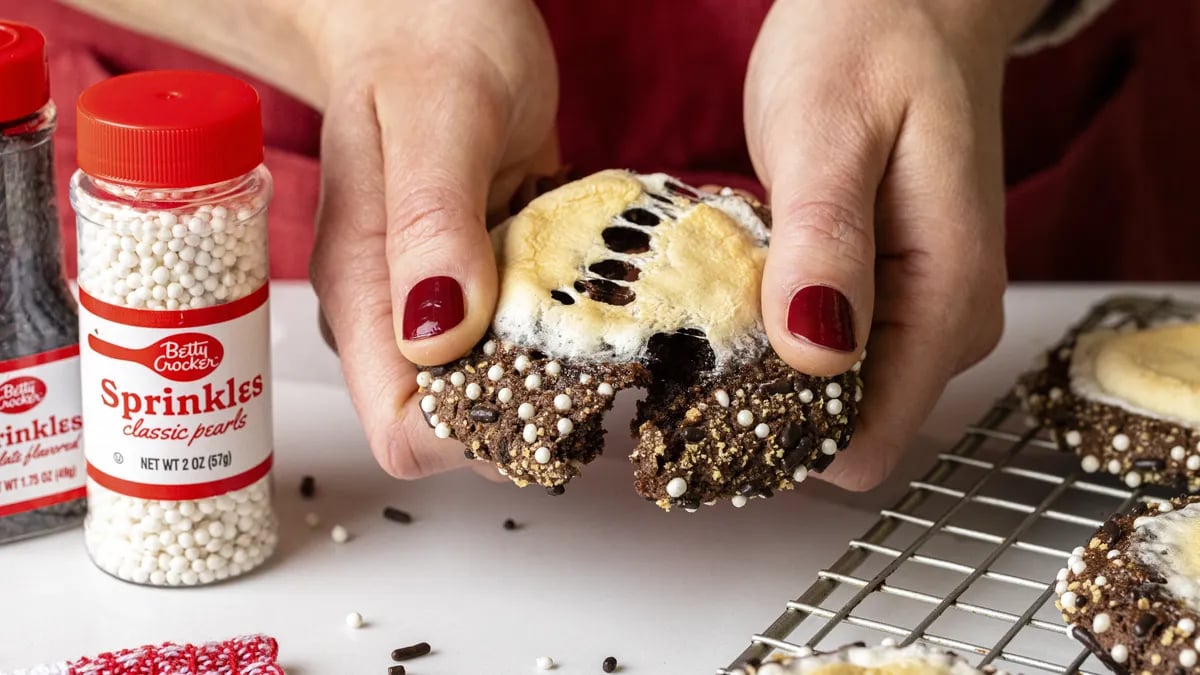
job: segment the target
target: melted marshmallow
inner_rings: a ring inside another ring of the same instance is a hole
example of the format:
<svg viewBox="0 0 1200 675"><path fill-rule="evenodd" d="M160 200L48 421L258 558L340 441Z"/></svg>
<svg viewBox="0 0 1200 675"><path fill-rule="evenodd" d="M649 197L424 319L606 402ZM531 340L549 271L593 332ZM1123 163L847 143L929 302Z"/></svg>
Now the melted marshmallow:
<svg viewBox="0 0 1200 675"><path fill-rule="evenodd" d="M1165 585L1170 594L1184 602L1194 611L1200 611L1200 503L1192 503L1180 509L1139 520L1136 538L1131 545L1130 555L1168 580Z"/></svg>
<svg viewBox="0 0 1200 675"><path fill-rule="evenodd" d="M492 234L503 276L493 328L499 336L559 358L627 362L644 359L650 336L686 329L702 330L714 353L718 368L756 359L767 346L760 310L760 288L769 230L745 199L732 195L705 195L697 202L672 193L666 185L674 180L663 174L641 176L621 171L605 171L566 185L536 199ZM625 261L640 270L637 281L615 283L632 289L637 297L624 306L594 300L574 290L576 280L597 278L587 267L603 260ZM609 227L628 227L649 234L649 250L642 253L620 253L607 248L602 233ZM620 218L631 207L647 210L662 218L656 226L637 226ZM551 290L568 295L575 302L566 305L552 297ZM649 195L670 198L670 205Z"/></svg>

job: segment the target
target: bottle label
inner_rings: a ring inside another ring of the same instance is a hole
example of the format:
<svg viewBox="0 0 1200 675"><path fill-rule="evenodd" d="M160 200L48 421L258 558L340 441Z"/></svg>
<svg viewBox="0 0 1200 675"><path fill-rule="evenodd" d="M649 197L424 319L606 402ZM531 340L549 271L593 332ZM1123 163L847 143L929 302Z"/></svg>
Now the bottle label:
<svg viewBox="0 0 1200 675"><path fill-rule="evenodd" d="M272 455L268 288L265 284L254 293L231 302L207 308L184 310L144 310L106 304L80 290L80 331L85 453L89 478L113 492L143 499L184 500L212 497L249 486L270 472Z"/></svg>
<svg viewBox="0 0 1200 675"><path fill-rule="evenodd" d="M81 446L82 420L80 409L80 379L79 346L71 346L0 362L0 518L85 497L84 459Z"/></svg>

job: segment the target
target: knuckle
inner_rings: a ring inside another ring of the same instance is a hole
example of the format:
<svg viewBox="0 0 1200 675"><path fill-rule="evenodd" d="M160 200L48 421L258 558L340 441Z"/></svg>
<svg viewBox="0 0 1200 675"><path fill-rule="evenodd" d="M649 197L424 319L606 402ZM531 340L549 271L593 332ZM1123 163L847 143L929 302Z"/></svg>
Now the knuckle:
<svg viewBox="0 0 1200 675"><path fill-rule="evenodd" d="M843 264L859 268L873 265L874 253L872 226L856 211L831 201L797 201L787 207L784 214L784 222L797 231L801 236L806 255L813 254L812 247L823 249L825 255L832 257Z"/></svg>
<svg viewBox="0 0 1200 675"><path fill-rule="evenodd" d="M461 206L461 193L446 187L421 186L405 191L400 197L395 211L389 216L387 243L389 256L397 256L425 249L483 228L483 219L469 212Z"/></svg>

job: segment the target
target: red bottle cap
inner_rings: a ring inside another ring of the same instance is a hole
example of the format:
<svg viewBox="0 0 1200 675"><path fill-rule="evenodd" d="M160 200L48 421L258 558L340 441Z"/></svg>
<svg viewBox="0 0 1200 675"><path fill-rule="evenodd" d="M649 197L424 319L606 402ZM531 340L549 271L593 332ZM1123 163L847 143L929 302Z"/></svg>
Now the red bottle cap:
<svg viewBox="0 0 1200 675"><path fill-rule="evenodd" d="M216 73L196 71L148 71L118 76L87 88L77 102L77 160L81 169L92 176L133 186L175 188L196 187L233 179L250 171L263 162L262 123L259 96L252 86L236 78Z"/></svg>
<svg viewBox="0 0 1200 675"><path fill-rule="evenodd" d="M37 29L25 24L8 21L0 21L0 123L24 118L36 112L49 101L49 76L45 50L45 38Z"/></svg>

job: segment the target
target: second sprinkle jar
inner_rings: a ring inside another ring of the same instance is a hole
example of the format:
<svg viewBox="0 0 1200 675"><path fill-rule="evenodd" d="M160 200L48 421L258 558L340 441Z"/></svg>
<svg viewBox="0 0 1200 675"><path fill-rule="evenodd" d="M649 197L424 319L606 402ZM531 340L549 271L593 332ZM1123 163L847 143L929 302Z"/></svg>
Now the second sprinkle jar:
<svg viewBox="0 0 1200 675"><path fill-rule="evenodd" d="M78 170L70 184L71 201L77 215L82 390L89 513L84 527L87 550L98 567L124 580L159 586L192 586L236 577L261 565L275 549L278 525L271 505L272 432L268 310L267 207L273 184L263 161L261 113L258 95L250 85L229 76L194 71L152 71L116 77L88 88L78 100Z"/></svg>

